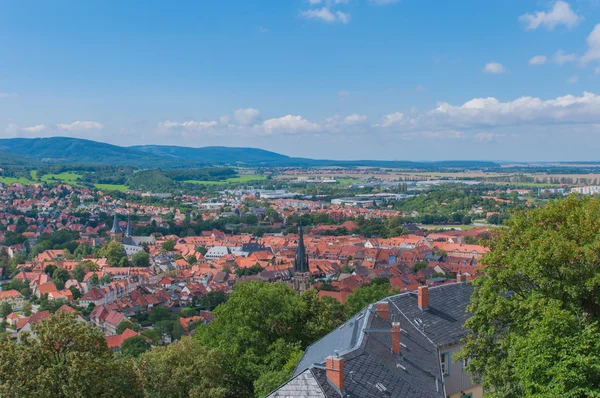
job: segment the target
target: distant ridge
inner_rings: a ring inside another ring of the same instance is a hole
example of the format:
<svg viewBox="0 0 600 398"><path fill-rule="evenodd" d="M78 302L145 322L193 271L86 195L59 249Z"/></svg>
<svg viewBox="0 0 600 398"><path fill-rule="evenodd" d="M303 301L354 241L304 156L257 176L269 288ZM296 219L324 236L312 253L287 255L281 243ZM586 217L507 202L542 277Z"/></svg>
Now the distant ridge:
<svg viewBox="0 0 600 398"><path fill-rule="evenodd" d="M126 166L145 168L190 168L211 165L281 166L301 167L330 166L353 167L359 166L412 169L434 169L438 168L459 169L482 169L499 167L499 163L482 161L444 161L422 162L370 160L320 160L291 157L262 149L216 146L198 148L178 146L144 145L125 147L83 139L64 137L52 137L48 138L22 138L0 139L0 164L35 164L41 162L49 164L100 164Z"/></svg>

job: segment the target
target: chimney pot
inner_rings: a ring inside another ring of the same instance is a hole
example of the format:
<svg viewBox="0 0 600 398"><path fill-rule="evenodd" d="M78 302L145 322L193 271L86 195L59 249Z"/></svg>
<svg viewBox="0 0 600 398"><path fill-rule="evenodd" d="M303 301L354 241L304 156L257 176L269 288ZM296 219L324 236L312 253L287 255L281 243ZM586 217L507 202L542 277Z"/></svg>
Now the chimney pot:
<svg viewBox="0 0 600 398"><path fill-rule="evenodd" d="M467 275L459 273L458 275L457 273L457 281L460 282L466 282L467 280Z"/></svg>
<svg viewBox="0 0 600 398"><path fill-rule="evenodd" d="M400 354L401 350L401 332L400 323L398 322L393 322L392 325L391 335L392 343L392 349L394 353L399 354Z"/></svg>
<svg viewBox="0 0 600 398"><path fill-rule="evenodd" d="M389 303L386 301L382 302L378 302L376 305L376 309L377 313L379 316L387 321L389 321Z"/></svg>
<svg viewBox="0 0 600 398"><path fill-rule="evenodd" d="M336 353L336 356L330 356L326 358L326 374L327 378L337 386L340 390L344 390L344 359Z"/></svg>
<svg viewBox="0 0 600 398"><path fill-rule="evenodd" d="M419 286L418 289L418 307L423 311L427 311L428 309L428 286Z"/></svg>

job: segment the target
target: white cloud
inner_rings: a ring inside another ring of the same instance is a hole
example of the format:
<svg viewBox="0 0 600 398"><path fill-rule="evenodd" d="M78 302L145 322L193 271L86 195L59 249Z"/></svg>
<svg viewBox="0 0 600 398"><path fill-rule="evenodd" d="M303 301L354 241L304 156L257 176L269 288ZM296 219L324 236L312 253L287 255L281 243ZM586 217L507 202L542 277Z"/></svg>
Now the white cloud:
<svg viewBox="0 0 600 398"><path fill-rule="evenodd" d="M258 109L250 108L246 108L242 109L239 109L234 112L234 117L237 122L241 125L251 125L255 124L260 121L260 112Z"/></svg>
<svg viewBox="0 0 600 398"><path fill-rule="evenodd" d="M415 140L413 139L423 140L423 139L431 141L432 140L450 140L465 139L465 134L461 131L453 130L429 131L413 131L401 132L399 135L400 138L404 140Z"/></svg>
<svg viewBox="0 0 600 398"><path fill-rule="evenodd" d="M542 65L546 63L547 61L547 57L544 55L536 55L529 60L529 65Z"/></svg>
<svg viewBox="0 0 600 398"><path fill-rule="evenodd" d="M566 63L574 62L577 60L577 56L574 54L568 54L566 53L562 50L558 50L553 56L553 61L557 64L562 65Z"/></svg>
<svg viewBox="0 0 600 398"><path fill-rule="evenodd" d="M174 130L197 131L203 131L217 126L219 124L215 121L193 121L193 120L182 122L176 122L168 120L158 124L158 129L169 130Z"/></svg>
<svg viewBox="0 0 600 398"><path fill-rule="evenodd" d="M380 124L374 125L377 127L389 127L397 124L405 120L404 118L404 114L401 112L394 112L396 113L392 113L385 116Z"/></svg>
<svg viewBox="0 0 600 398"><path fill-rule="evenodd" d="M534 97L521 97L511 101L502 102L493 97L483 98L475 98L458 106L447 103L440 103L436 109L409 117L404 116L401 112L392 113L383 117L381 122L377 126L394 130L399 132L412 131L460 130L487 127L501 127L527 125L574 124L600 124L600 96L589 92L584 92L582 96L568 95L546 100Z"/></svg>
<svg viewBox="0 0 600 398"><path fill-rule="evenodd" d="M332 11L328 6L317 9L312 9L301 11L300 15L305 18L319 20L330 23L349 23L351 18L349 13L345 13L341 11Z"/></svg>
<svg viewBox="0 0 600 398"><path fill-rule="evenodd" d="M422 86L423 85L419 85L415 88L415 92L419 93L422 92L426 91L426 87Z"/></svg>
<svg viewBox="0 0 600 398"><path fill-rule="evenodd" d="M567 2L562 0L557 0L550 11L538 11L534 13L527 13L519 17L519 19L525 26L526 30L534 30L542 26L549 30L552 30L559 25L564 25L569 28L576 26L584 18L575 13Z"/></svg>
<svg viewBox="0 0 600 398"><path fill-rule="evenodd" d="M367 117L363 115L353 114L344 118L344 124L352 126L353 125L361 125L366 123L368 119Z"/></svg>
<svg viewBox="0 0 600 398"><path fill-rule="evenodd" d="M588 50L586 52L581 58L581 62L584 64L588 63L588 62L600 59L600 24L597 24L592 31L588 36L586 40L588 46Z"/></svg>
<svg viewBox="0 0 600 398"><path fill-rule="evenodd" d="M269 29L263 26L259 26L261 25L257 26L257 31L260 33L266 33L270 30Z"/></svg>
<svg viewBox="0 0 600 398"><path fill-rule="evenodd" d="M569 77L567 81L568 81L569 84L575 84L579 81L579 77L575 75L570 77Z"/></svg>
<svg viewBox="0 0 600 398"><path fill-rule="evenodd" d="M320 4L321 2L321 0L308 0L309 4L314 5Z"/></svg>
<svg viewBox="0 0 600 398"><path fill-rule="evenodd" d="M30 133L39 133L47 129L48 128L47 126L43 124L38 124L40 125L37 125L29 127L25 127L20 130Z"/></svg>
<svg viewBox="0 0 600 398"><path fill-rule="evenodd" d="M481 142L488 142L496 140L505 136L505 134L498 133L484 132L479 132L481 133L477 133L474 135L474 139Z"/></svg>
<svg viewBox="0 0 600 398"><path fill-rule="evenodd" d="M270 119L264 121L262 127L265 132L269 134L278 133L289 133L312 132L318 132L321 128L318 123L311 122L300 116L287 115L282 117Z"/></svg>
<svg viewBox="0 0 600 398"><path fill-rule="evenodd" d="M497 62L489 62L484 66L483 70L485 73L492 74L501 74L506 72L507 71L505 67L501 64Z"/></svg>
<svg viewBox="0 0 600 398"><path fill-rule="evenodd" d="M94 129L102 129L105 127L100 123L92 121L76 121L69 124L58 124L56 128L60 131L70 132L87 130Z"/></svg>

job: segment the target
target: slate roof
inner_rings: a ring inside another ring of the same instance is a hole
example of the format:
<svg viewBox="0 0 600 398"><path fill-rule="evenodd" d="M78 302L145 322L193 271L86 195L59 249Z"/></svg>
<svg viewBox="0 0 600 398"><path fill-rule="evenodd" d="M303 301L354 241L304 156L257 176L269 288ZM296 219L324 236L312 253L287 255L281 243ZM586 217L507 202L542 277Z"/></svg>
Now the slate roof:
<svg viewBox="0 0 600 398"><path fill-rule="evenodd" d="M472 285L463 283L456 283L433 287L429 287L429 311L420 311L417 303L418 297L416 292L403 293L389 298L394 307L410 321L415 328L418 319L423 322L421 329L426 335L431 340L438 346L443 346L458 342L467 332L462 326L470 315L465 309L470 303L470 298L474 289Z"/></svg>
<svg viewBox="0 0 600 398"><path fill-rule="evenodd" d="M417 306L417 293L407 292L381 300L389 302L389 322L377 315L375 303L369 306L338 328L309 347L295 370L292 380L268 397L305 397L301 389L312 383L311 378L320 386L323 396L329 398L350 397L444 397L445 393L438 349L446 345L457 343L466 333L462 326L469 315L466 311L474 287L465 282L429 288L429 309L422 312ZM344 359L345 389L341 391L326 377L325 359L337 352ZM401 326L401 354L394 354L391 348L391 322L399 322ZM384 394L375 386L379 383L388 391ZM299 380L303 380L303 387L298 387Z"/></svg>

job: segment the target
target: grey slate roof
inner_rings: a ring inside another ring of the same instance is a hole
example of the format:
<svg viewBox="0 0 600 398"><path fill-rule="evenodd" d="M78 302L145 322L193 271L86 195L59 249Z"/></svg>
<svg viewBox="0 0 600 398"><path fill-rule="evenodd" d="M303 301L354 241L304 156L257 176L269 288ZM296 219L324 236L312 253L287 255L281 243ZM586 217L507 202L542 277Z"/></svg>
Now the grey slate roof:
<svg viewBox="0 0 600 398"><path fill-rule="evenodd" d="M405 293L387 298L391 320L387 321L377 315L374 304L369 306L344 324L309 347L295 370L292 381L303 375L310 378L308 371L327 398L352 397L445 397L445 392L441 372L438 347L458 342L465 332L462 326L469 315L465 309L470 302L473 286L463 283L429 287L429 311L422 311L418 308L416 292ZM345 377L344 390L340 391L326 376L325 359L336 352L344 358L344 371ZM391 322L399 322L402 329L401 340L402 344L400 356L391 351ZM273 396L302 397L289 381L277 391L286 391L288 395L270 395ZM380 382L387 390L387 395L382 394L375 386Z"/></svg>
<svg viewBox="0 0 600 398"><path fill-rule="evenodd" d="M418 327L439 347L457 342L466 335L466 330L462 327L465 321L469 318L470 314L465 309L470 303L470 298L474 289L472 285L464 283L456 283L433 287L429 287L429 311L420 311L417 303L418 297L416 292L405 293L389 298L394 307L410 321L413 326L417 327L416 319L422 321L424 325Z"/></svg>
<svg viewBox="0 0 600 398"><path fill-rule="evenodd" d="M323 398L327 397L312 373L308 369L293 378L279 389L268 396L267 398Z"/></svg>

